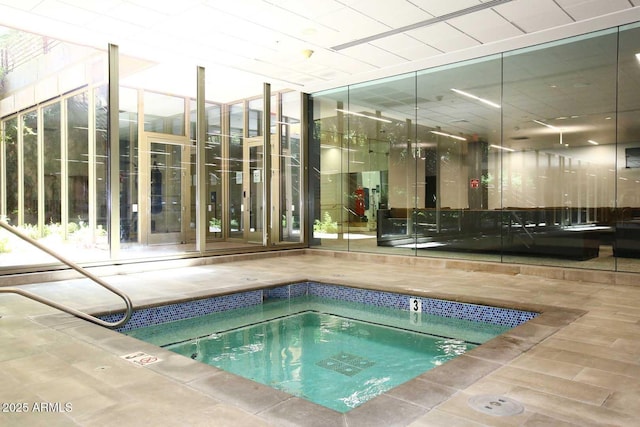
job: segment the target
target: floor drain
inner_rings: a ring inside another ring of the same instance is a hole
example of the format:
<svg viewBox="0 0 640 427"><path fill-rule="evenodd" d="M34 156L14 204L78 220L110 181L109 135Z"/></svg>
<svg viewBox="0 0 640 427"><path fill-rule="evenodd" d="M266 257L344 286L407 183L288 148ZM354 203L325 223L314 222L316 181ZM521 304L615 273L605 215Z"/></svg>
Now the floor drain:
<svg viewBox="0 0 640 427"><path fill-rule="evenodd" d="M524 406L520 403L512 399L503 396L491 395L481 395L472 397L468 400L469 406L480 412L496 416L511 416L519 414L524 411Z"/></svg>

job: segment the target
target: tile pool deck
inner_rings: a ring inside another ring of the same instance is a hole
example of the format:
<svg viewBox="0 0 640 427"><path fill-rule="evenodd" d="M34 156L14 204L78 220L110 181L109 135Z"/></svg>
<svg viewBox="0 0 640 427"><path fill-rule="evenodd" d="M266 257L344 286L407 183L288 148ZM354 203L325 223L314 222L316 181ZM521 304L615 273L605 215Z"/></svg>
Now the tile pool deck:
<svg viewBox="0 0 640 427"><path fill-rule="evenodd" d="M0 405L0 426L119 426L140 425L169 426L405 426L539 426L637 425L640 414L640 288L634 275L446 260L305 250L213 258L205 264L179 267L179 262L164 262L169 269L129 267L126 274L103 269L104 280L130 294L135 307L274 285L286 282L309 280L516 308L540 310L543 314L532 321L343 415L75 318L16 295L0 294ZM26 289L91 312L120 307L121 301L85 279L60 279L61 274L50 274L53 281L24 285ZM523 404L524 412L511 416L489 415L471 408L468 399L484 395L503 396ZM139 351L159 357L163 361L139 367L121 357ZM19 413L7 403L26 403L29 412Z"/></svg>

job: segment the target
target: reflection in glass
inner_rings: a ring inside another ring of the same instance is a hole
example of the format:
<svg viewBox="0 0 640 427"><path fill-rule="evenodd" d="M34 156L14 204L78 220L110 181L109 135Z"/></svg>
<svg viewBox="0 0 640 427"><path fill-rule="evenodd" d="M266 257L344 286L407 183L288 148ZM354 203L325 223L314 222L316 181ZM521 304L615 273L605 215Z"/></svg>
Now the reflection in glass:
<svg viewBox="0 0 640 427"><path fill-rule="evenodd" d="M254 137L263 135L263 122L264 118L263 103L262 97L257 99L253 99L248 102L248 137Z"/></svg>
<svg viewBox="0 0 640 427"><path fill-rule="evenodd" d="M22 116L23 156L23 171L22 224L38 227L38 128L37 111L31 111Z"/></svg>
<svg viewBox="0 0 640 427"><path fill-rule="evenodd" d="M313 123L309 179L314 227L312 244L331 249L401 253L411 250L423 255L613 270L638 271L636 258L640 258L638 196L640 153L636 123L640 122L637 82L640 77L640 30L636 23L620 30L612 29L483 58L313 94ZM376 230L375 240L366 240L371 230Z"/></svg>
<svg viewBox="0 0 640 427"><path fill-rule="evenodd" d="M119 164L120 176L119 182L120 220L120 242L138 242L139 231L138 218L138 167L139 163L138 148L139 139L138 134L138 113L137 90L121 87L120 92L119 135L119 142L120 160ZM127 250L127 245L122 247Z"/></svg>
<svg viewBox="0 0 640 427"><path fill-rule="evenodd" d="M244 174L249 181L247 197L244 198L247 204L245 211L248 216L245 223L248 223L248 241L254 243L262 243L262 238L264 226L264 201L264 197L263 193L264 189L264 164L263 147L261 143L256 145L253 144L248 147L248 174Z"/></svg>
<svg viewBox="0 0 640 427"><path fill-rule="evenodd" d="M503 116L504 144L494 158L501 163L502 202L504 209L504 260L554 265L560 260L581 260L583 268L614 269L611 255L612 213L615 206L616 133L615 128L616 90L617 35L615 31L606 31L513 52L504 57Z"/></svg>
<svg viewBox="0 0 640 427"><path fill-rule="evenodd" d="M343 215L345 205L343 194L347 187L344 177L347 172L348 150L347 134L349 130L347 118L343 112L348 104L348 88L342 88L331 91L314 95L313 100L313 118L311 143L317 151L310 154L310 163L316 167L310 167L309 177L310 187L315 188L313 203L310 213L311 217L311 245L320 245L324 248L336 250L347 250L347 242L342 234L344 220Z"/></svg>
<svg viewBox="0 0 640 427"><path fill-rule="evenodd" d="M94 90L95 108L95 180L96 204L95 209L96 223L96 227L104 231L105 235L108 228L108 195L107 188L108 178L107 173L108 169L107 160L108 134L107 129L108 115L108 106L107 87L103 86Z"/></svg>
<svg viewBox="0 0 640 427"><path fill-rule="evenodd" d="M69 223L75 223L78 228L88 224L89 180L89 168L88 161L89 157L88 124L88 95L85 91L67 99L67 133L68 137L67 146L68 211Z"/></svg>
<svg viewBox="0 0 640 427"><path fill-rule="evenodd" d="M280 189L279 209L281 214L281 220L274 219L280 228L279 233L281 241L300 242L302 238L300 230L300 218L303 207L302 192L301 141L300 94L296 92L282 93L281 121L279 125L281 130L279 175ZM274 159L272 165L278 160Z"/></svg>
<svg viewBox="0 0 640 427"><path fill-rule="evenodd" d="M44 200L45 204L44 219L44 224L60 224L62 220L61 212L61 140L60 103L57 102L43 108L43 131L44 155L43 159L44 169Z"/></svg>
<svg viewBox="0 0 640 427"><path fill-rule="evenodd" d="M613 243L613 253L617 260L618 271L640 272L640 134L638 126L640 122L640 88L638 84L640 76L640 25L634 24L621 29L619 38L618 95L618 119L617 136L618 140L616 157L617 161L617 191L616 204L618 208Z"/></svg>
<svg viewBox="0 0 640 427"><path fill-rule="evenodd" d="M179 243L182 232L182 210L183 205L182 196L182 180L185 170L182 160L182 146L175 144L151 143L150 148L151 161L150 184L150 227L151 234L161 234L168 235L153 241L153 243Z"/></svg>
<svg viewBox="0 0 640 427"><path fill-rule="evenodd" d="M243 213L244 211L243 168L244 116L244 108L242 103L230 105L229 110L230 133L228 141L229 147L229 170L228 178L229 184L229 202L228 209L229 231L229 236L233 238L244 238L244 232Z"/></svg>
<svg viewBox="0 0 640 427"><path fill-rule="evenodd" d="M419 72L417 78L417 112L418 118L416 151L417 167L417 210L413 221L418 255L469 257L469 253L475 252L472 259L499 260L502 242L500 186L495 184L494 179L499 174L500 163L491 163L491 147L501 147L501 57L494 56L436 68Z"/></svg>
<svg viewBox="0 0 640 427"><path fill-rule="evenodd" d="M185 102L184 98L144 91L144 131L149 132L164 133L168 134L185 136Z"/></svg>
<svg viewBox="0 0 640 427"><path fill-rule="evenodd" d="M208 197L207 206L208 235L215 237L223 237L223 232L222 226L223 220L223 191L222 180L223 174L222 139L222 110L220 105L207 103L205 107L206 132L205 153L206 193Z"/></svg>
<svg viewBox="0 0 640 427"><path fill-rule="evenodd" d="M18 213L19 209L18 190L19 177L18 156L18 118L12 118L4 121L4 138L3 145L5 158L6 176L4 180L5 185L6 211L2 213L6 215L10 224L18 225Z"/></svg>

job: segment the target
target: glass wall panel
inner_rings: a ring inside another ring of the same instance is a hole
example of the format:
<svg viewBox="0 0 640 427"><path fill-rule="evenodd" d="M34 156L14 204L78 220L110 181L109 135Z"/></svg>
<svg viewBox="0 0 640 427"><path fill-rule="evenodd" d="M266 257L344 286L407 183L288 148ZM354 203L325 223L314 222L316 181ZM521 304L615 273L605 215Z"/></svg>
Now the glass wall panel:
<svg viewBox="0 0 640 427"><path fill-rule="evenodd" d="M122 244L122 249L126 250L136 246L139 240L138 217L139 212L138 185L139 158L138 153L138 91L130 88L121 87L119 97L120 104L119 109L119 124L120 178L119 182L120 222L120 240Z"/></svg>
<svg viewBox="0 0 640 427"><path fill-rule="evenodd" d="M611 248L616 188L616 95L617 31L611 30L516 51L505 55L503 74L503 145L498 148L500 152L502 196L504 234L503 239L504 260L510 262L573 266L609 270L615 267ZM492 164L489 171L497 170Z"/></svg>
<svg viewBox="0 0 640 427"><path fill-rule="evenodd" d="M38 113L34 110L22 115L22 135L23 139L22 146L23 185L22 198L22 217L19 222L26 227L33 227L37 229L38 225L38 186L39 182L38 165ZM41 237L41 231L36 231L35 235Z"/></svg>
<svg viewBox="0 0 640 427"><path fill-rule="evenodd" d="M123 226L125 244L121 245L121 256L127 258L155 257L158 253L169 254L180 254L195 250L196 224L194 199L196 186L195 153L192 149L191 120L187 113L196 94L196 67L186 63L152 63L139 59L125 57L120 60L120 85L133 91L129 94L120 93L121 106L120 137L121 172L128 174L130 178L121 191L121 219L127 222ZM126 96L127 107L123 109L122 103ZM123 117L122 111L126 111L130 117ZM174 219L177 223L169 224Z"/></svg>
<svg viewBox="0 0 640 427"><path fill-rule="evenodd" d="M476 60L469 61L419 72L417 78L417 143L412 154L417 161L416 208L413 227L418 255L438 256L493 260L499 260L502 240L500 187L494 182L500 163L491 162L490 157L501 150L501 71L502 63L499 55Z"/></svg>
<svg viewBox="0 0 640 427"><path fill-rule="evenodd" d="M229 195L228 215L229 227L229 237L241 239L244 238L244 223L243 214L244 210L243 171L244 156L243 152L244 138L244 103L238 103L229 106L229 126L228 159L229 165L228 169Z"/></svg>
<svg viewBox="0 0 640 427"><path fill-rule="evenodd" d="M44 219L45 225L50 224L55 224L60 225L62 221L61 208L61 197L62 185L61 167L62 163L61 142L61 114L60 101L43 108L44 160Z"/></svg>
<svg viewBox="0 0 640 427"><path fill-rule="evenodd" d="M303 201L302 185L303 179L301 136L301 95L297 92L287 92L282 94L281 108L279 110L280 119L279 124L281 137L278 157L274 159L274 163L279 159L278 171L279 189L279 204L280 220L274 219L279 227L280 242L302 242L301 225L301 216L304 208Z"/></svg>
<svg viewBox="0 0 640 427"><path fill-rule="evenodd" d="M67 99L67 155L68 203L68 212L69 224L75 224L72 228L82 228L88 226L89 200L89 138L88 131L89 113L88 96L87 92L83 92Z"/></svg>
<svg viewBox="0 0 640 427"><path fill-rule="evenodd" d="M640 58L640 30L638 24L594 33L487 57L418 72L414 82L411 75L379 80L313 94L309 179L313 233L311 245L331 249L359 251L414 251L421 255L606 270L639 271L640 211L639 186L640 154L637 124L640 120ZM377 231L372 245L365 238L373 230Z"/></svg>
<svg viewBox="0 0 640 427"><path fill-rule="evenodd" d="M223 220L223 186L222 177L224 176L222 148L222 107L216 104L206 103L205 108L206 132L205 155L206 193L208 200L204 202L207 204L207 218L208 224L207 236L214 239L224 237L222 226Z"/></svg>
<svg viewBox="0 0 640 427"><path fill-rule="evenodd" d="M12 116L5 120L4 162L3 191L5 203L3 207L11 222L33 237L70 259L82 261L95 258L95 230L91 214L93 206L97 205L91 166L94 162L93 141L95 135L92 105L94 88L106 82L106 55L103 51L9 29L10 35L0 41L4 62L2 102L4 113ZM7 245L2 245L0 263L9 269L26 264L46 264L59 262L38 249L12 237Z"/></svg>
<svg viewBox="0 0 640 427"><path fill-rule="evenodd" d="M344 207L347 199L344 195L348 188L345 184L345 176L348 172L348 143L347 134L349 127L348 119L344 112L348 106L348 88L341 88L313 95L313 122L310 126L311 137L311 144L314 148L310 153L309 184L311 188L310 192L313 196L310 209L311 245L334 250L348 250L347 240L344 239L343 226L347 220Z"/></svg>
<svg viewBox="0 0 640 427"><path fill-rule="evenodd" d="M4 121L4 134L3 145L5 160L5 180L3 178L5 203L6 209L2 214L6 216L10 224L18 225L19 200L18 195L19 172L18 159L18 119L15 117Z"/></svg>
<svg viewBox="0 0 640 427"><path fill-rule="evenodd" d="M347 167L343 178L344 206L349 250L407 253L412 253L416 240L416 230L413 223L414 211L417 206L417 167L418 163L416 133L416 74L413 73L349 87L349 105L337 112L344 114L347 121L347 150L342 152Z"/></svg>
<svg viewBox="0 0 640 427"><path fill-rule="evenodd" d="M250 137L263 136L263 122L264 118L263 103L262 97L257 99L253 99L248 102L248 131L247 136Z"/></svg>
<svg viewBox="0 0 640 427"><path fill-rule="evenodd" d="M621 28L619 42L618 94L617 161L617 193L616 204L618 212L613 243L613 252L616 257L618 271L640 272L640 25L636 24Z"/></svg>
<svg viewBox="0 0 640 427"><path fill-rule="evenodd" d="M146 91L144 93L144 128L145 132L153 132L185 136L185 99L180 97L167 95Z"/></svg>
<svg viewBox="0 0 640 427"><path fill-rule="evenodd" d="M98 233L105 236L108 229L108 206L109 196L107 191L108 187L108 166L107 162L108 144L109 143L107 126L108 120L108 86L103 86L94 90L95 106L95 187L96 198L95 215L96 229L101 231Z"/></svg>

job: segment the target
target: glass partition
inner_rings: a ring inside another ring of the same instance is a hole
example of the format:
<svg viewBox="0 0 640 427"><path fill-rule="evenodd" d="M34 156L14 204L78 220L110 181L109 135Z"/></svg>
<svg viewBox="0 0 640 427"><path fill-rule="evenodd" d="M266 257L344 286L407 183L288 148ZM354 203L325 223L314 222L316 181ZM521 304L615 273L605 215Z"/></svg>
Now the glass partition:
<svg viewBox="0 0 640 427"><path fill-rule="evenodd" d="M106 230L108 230L108 202L109 198L108 191L108 159L107 155L108 151L108 101L107 86L102 86L94 89L95 123L95 189L95 213L96 235L103 239L105 245L107 244L106 240Z"/></svg>
<svg viewBox="0 0 640 427"><path fill-rule="evenodd" d="M640 145L638 141L640 58L640 28L634 24L504 53L313 94L309 186L313 232L311 246L338 250L410 253L425 256L621 271L640 271L640 191Z"/></svg>
<svg viewBox="0 0 640 427"><path fill-rule="evenodd" d="M144 131L183 136L185 135L185 99L182 97L151 92L152 91L144 91L144 96L143 105L145 106L144 113Z"/></svg>
<svg viewBox="0 0 640 427"><path fill-rule="evenodd" d="M45 226L48 224L60 224L62 221L62 203L61 195L62 189L61 170L62 160L61 141L61 113L60 102L56 102L43 108L43 134L45 146L44 151L43 173L44 183L44 218Z"/></svg>
<svg viewBox="0 0 640 427"><path fill-rule="evenodd" d="M344 178L348 170L347 166L349 145L347 137L348 127L348 121L344 113L348 104L348 88L341 88L313 95L313 122L311 126L311 144L315 146L314 157L310 157L310 163L318 166L310 168L309 176L310 186L317 187L317 191L310 191L314 196L310 212L311 244L334 250L348 250L347 241L344 237L345 223L349 217L345 213L345 208L348 204L346 193L347 189Z"/></svg>
<svg viewBox="0 0 640 427"><path fill-rule="evenodd" d="M228 149L228 160L229 166L228 170L229 194L229 203L227 207L228 216L229 237L237 239L244 239L244 220L243 216L244 208L243 173L244 151L243 153L245 123L244 114L244 103L237 103L229 106L229 126Z"/></svg>
<svg viewBox="0 0 640 427"><path fill-rule="evenodd" d="M227 233L225 233L222 227L223 219L223 208L223 184L222 179L224 172L222 146L223 139L222 126L222 105L207 103L205 107L206 132L205 155L206 184L207 206L207 235L209 239L220 239L225 237Z"/></svg>
<svg viewBox="0 0 640 427"><path fill-rule="evenodd" d="M502 197L504 212L504 261L550 265L578 265L582 268L615 269L611 246L616 189L616 100L617 30L611 30L512 52L504 56L503 82L503 144L500 150Z"/></svg>
<svg viewBox="0 0 640 427"><path fill-rule="evenodd" d="M195 153L191 131L190 105L196 94L196 67L188 64L154 63L135 58L123 57L120 61L120 171L126 178L120 187L121 237L121 257L130 259L151 257L161 255L178 255L195 251L196 227L195 195L196 183Z"/></svg>
<svg viewBox="0 0 640 427"><path fill-rule="evenodd" d="M140 238L138 217L139 213L138 186L138 172L140 162L138 152L139 137L138 114L138 91L132 88L120 87L119 100L119 153L120 157L119 166L119 184L120 236L121 248L125 251L136 247Z"/></svg>
<svg viewBox="0 0 640 427"><path fill-rule="evenodd" d="M279 203L279 219L273 219L278 227L279 242L302 242L301 221L303 217L304 201L302 185L303 177L301 135L301 94L297 92L286 92L281 95L281 103L277 111L281 118L278 123L280 132L279 155L274 160L272 167L278 167L279 193L277 199Z"/></svg>
<svg viewBox="0 0 640 427"><path fill-rule="evenodd" d="M100 260L108 257L105 228L107 214L104 202L98 210L96 162L99 114L94 108L93 90L106 82L106 53L102 51L10 29L11 36L0 40L4 75L1 109L3 134L2 145L3 162L2 214L7 220L29 236L74 261ZM58 262L38 249L3 231L0 236L0 264L3 269L13 269L34 264L49 264ZM106 123L102 118L102 139L106 138ZM102 217L101 225L96 224L96 214L100 209Z"/></svg>
<svg viewBox="0 0 640 427"><path fill-rule="evenodd" d="M18 214L20 205L18 196L19 170L18 141L18 119L15 117L3 121L4 136L3 142L5 179L3 181L5 190L3 196L5 210L1 213L8 221L11 225L18 225Z"/></svg>
<svg viewBox="0 0 640 427"><path fill-rule="evenodd" d="M496 185L495 178L499 175L500 163L494 161L494 154L502 149L501 114L501 85L502 63L499 55L418 72L417 80L417 143L415 154L418 164L416 187L417 208L413 221L418 255L441 256L499 261L502 248L501 205L500 185Z"/></svg>
<svg viewBox="0 0 640 427"><path fill-rule="evenodd" d="M349 87L349 104L338 111L347 121L347 135L346 168L343 185L346 205L347 232L349 250L378 251L386 252L393 247L397 253L413 253L416 243L415 210L418 206L417 169L420 158L418 151L416 109L416 74L412 73L378 81L374 85L370 82Z"/></svg>
<svg viewBox="0 0 640 427"><path fill-rule="evenodd" d="M55 246L60 253L78 261L134 260L160 256L190 256L196 249L196 231L202 226L208 244L199 250L235 251L263 245L268 231L272 244L302 244L301 219L303 213L300 93L272 93L270 117L264 117L261 85L256 87L256 96L227 103L214 102L216 89L221 84L219 74L205 82L204 93L214 97L205 102L205 177L197 176L196 93L196 66L173 61L157 62L126 56L118 57L119 68L111 81L119 81L118 105L110 109L107 53L22 32L20 36L0 39L0 49L6 69L0 102L0 123L2 128L0 215L35 237ZM13 241L5 244L6 235L0 232L0 266L17 269L24 264L50 264L58 261L33 254L38 251ZM47 46L24 57L18 65L12 55L21 54L20 47L9 44L18 38L23 43ZM266 172L263 136L265 120L270 120L271 171ZM109 132L109 111L117 111L119 141L112 147ZM201 202L205 205L206 219L195 215ZM205 200L198 201L198 185L204 185ZM117 168L117 179L111 180L110 163ZM266 213L271 212L271 224L265 224ZM117 233L108 233L111 224L117 228ZM119 209L119 215L112 215L109 209ZM271 188L266 188L267 177L271 178ZM119 241L108 240L119 235Z"/></svg>
<svg viewBox="0 0 640 427"><path fill-rule="evenodd" d="M22 157L21 161L22 171L22 191L18 191L22 199L20 204L23 208L19 212L19 221L22 226L26 228L35 228L34 235L41 237L43 231L41 225L39 228L38 213L38 201L39 197L38 192L39 179L38 166L38 115L37 111L31 111L21 115L22 143Z"/></svg>
<svg viewBox="0 0 640 427"><path fill-rule="evenodd" d="M617 136L617 150L615 156L617 178L616 182L617 190L616 205L617 216L609 220L615 222L615 231L613 241L613 254L616 258L618 271L640 272L640 134L639 130L640 118L640 53L640 25L634 24L622 28L620 32L618 57L619 61L618 71Z"/></svg>
<svg viewBox="0 0 640 427"><path fill-rule="evenodd" d="M79 229L88 225L89 199L89 160L88 95L85 91L67 99L67 148L68 152L67 161L68 201L68 215L70 227Z"/></svg>

